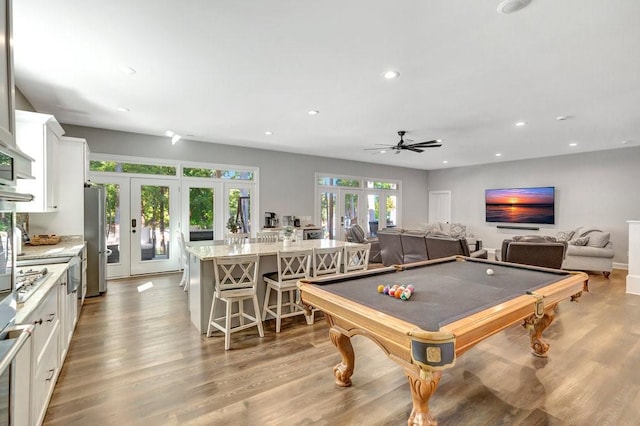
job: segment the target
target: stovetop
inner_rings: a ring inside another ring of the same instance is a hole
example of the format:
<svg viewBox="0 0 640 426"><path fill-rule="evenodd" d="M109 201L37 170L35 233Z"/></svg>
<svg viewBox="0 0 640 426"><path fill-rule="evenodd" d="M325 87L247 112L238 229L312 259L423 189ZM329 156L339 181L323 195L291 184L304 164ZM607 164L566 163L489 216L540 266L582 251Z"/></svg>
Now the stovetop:
<svg viewBox="0 0 640 426"><path fill-rule="evenodd" d="M18 304L23 303L34 293L46 278L48 272L47 268L25 267L16 271L16 298Z"/></svg>

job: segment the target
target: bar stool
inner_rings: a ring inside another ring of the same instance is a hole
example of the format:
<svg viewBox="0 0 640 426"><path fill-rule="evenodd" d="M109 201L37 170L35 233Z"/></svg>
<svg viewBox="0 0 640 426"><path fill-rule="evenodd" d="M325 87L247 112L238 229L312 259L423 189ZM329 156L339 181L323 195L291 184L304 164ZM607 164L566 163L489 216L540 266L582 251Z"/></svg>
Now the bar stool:
<svg viewBox="0 0 640 426"><path fill-rule="evenodd" d="M313 248L312 261L312 268L313 278L317 277L334 274L336 275L341 273L343 247L328 247L324 248ZM314 314L318 309L312 309L311 314L306 316L307 324L312 325L314 321Z"/></svg>
<svg viewBox="0 0 640 426"><path fill-rule="evenodd" d="M311 266L312 249L304 250L278 251L277 255L278 271L264 275L264 280L267 285L265 295L262 316L263 321L266 320L267 314L274 316L276 320L276 333L280 333L282 317L283 318L306 314L305 310L297 303L296 296L297 288L296 284L299 279L309 278ZM270 297L272 289L276 294L276 304L270 304ZM282 299L283 293L288 293L288 300L284 303ZM288 308L288 312L283 313L283 307Z"/></svg>
<svg viewBox="0 0 640 426"><path fill-rule="evenodd" d="M218 257L214 258L215 285L207 332L207 337L211 336L212 328L222 331L225 335L225 351L230 348L230 334L250 327L257 326L260 337L264 337L262 322L257 295L257 279L259 258L256 254L251 255ZM215 318L215 309L217 299L226 303L225 315ZM254 317L244 312L244 300L252 299L254 310ZM233 303L238 303L238 312L232 313ZM232 326L232 319L237 319L239 324ZM245 320L249 320L248 324Z"/></svg>
<svg viewBox="0 0 640 426"><path fill-rule="evenodd" d="M241 245L245 243L250 237L250 233L228 233L225 238L227 246L228 245Z"/></svg>
<svg viewBox="0 0 640 426"><path fill-rule="evenodd" d="M367 270L371 245L370 243L366 244L349 244L344 247L344 273L360 270Z"/></svg>
<svg viewBox="0 0 640 426"><path fill-rule="evenodd" d="M279 238L279 232L277 231L261 231L256 233L256 242L261 243L277 243Z"/></svg>
<svg viewBox="0 0 640 426"><path fill-rule="evenodd" d="M186 252L186 247L184 237L182 232L178 230L177 234L181 252L181 256L183 272L181 280L179 286L181 286L185 292L188 290L189 282L189 255L187 251Z"/></svg>

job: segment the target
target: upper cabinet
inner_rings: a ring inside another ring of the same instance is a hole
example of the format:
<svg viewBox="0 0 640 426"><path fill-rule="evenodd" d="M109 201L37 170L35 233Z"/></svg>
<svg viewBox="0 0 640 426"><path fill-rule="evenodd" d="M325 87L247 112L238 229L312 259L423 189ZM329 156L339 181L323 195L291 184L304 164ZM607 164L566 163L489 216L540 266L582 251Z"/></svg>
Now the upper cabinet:
<svg viewBox="0 0 640 426"><path fill-rule="evenodd" d="M7 147L13 147L15 144L15 121L14 117L15 103L15 96L13 66L12 41L12 5L11 0L0 0L0 145Z"/></svg>
<svg viewBox="0 0 640 426"><path fill-rule="evenodd" d="M17 203L16 207L18 212L52 212L58 210L58 202L59 174L57 168L59 163L58 156L59 141L64 131L53 115L37 113L17 110L16 115L16 144L26 154L34 159L32 170L34 179L18 179L17 184L18 192L34 194L34 200L28 203Z"/></svg>

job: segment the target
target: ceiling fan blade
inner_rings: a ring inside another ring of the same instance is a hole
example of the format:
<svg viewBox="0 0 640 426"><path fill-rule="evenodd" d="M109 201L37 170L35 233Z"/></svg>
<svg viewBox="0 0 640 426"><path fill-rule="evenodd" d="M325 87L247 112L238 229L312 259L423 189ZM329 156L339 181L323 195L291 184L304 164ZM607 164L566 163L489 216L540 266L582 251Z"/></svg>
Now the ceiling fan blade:
<svg viewBox="0 0 640 426"><path fill-rule="evenodd" d="M435 144L437 145L432 145L422 146L419 148L437 148L443 146L440 144Z"/></svg>
<svg viewBox="0 0 640 426"><path fill-rule="evenodd" d="M377 151L384 150L394 149L396 147L391 147L387 145L383 146L378 147L380 148L366 148L363 150L373 150Z"/></svg>
<svg viewBox="0 0 640 426"><path fill-rule="evenodd" d="M411 146L407 146L405 149L415 152L421 153L422 152L424 151L421 149L416 148Z"/></svg>
<svg viewBox="0 0 640 426"><path fill-rule="evenodd" d="M418 147L423 147L434 144L441 143L437 140L431 140L433 141L429 141L419 142L411 144L411 146Z"/></svg>

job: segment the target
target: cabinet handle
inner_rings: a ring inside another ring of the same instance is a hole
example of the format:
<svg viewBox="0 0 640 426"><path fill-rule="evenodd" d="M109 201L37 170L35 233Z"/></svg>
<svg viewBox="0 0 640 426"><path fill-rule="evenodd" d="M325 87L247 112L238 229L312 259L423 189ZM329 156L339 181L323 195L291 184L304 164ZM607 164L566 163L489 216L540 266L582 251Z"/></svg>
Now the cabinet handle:
<svg viewBox="0 0 640 426"><path fill-rule="evenodd" d="M37 325L41 325L43 321L41 317L39 320L34 321L34 324Z"/></svg>
<svg viewBox="0 0 640 426"><path fill-rule="evenodd" d="M50 315L49 313L49 319L47 319L47 322L51 322L53 321L55 317L55 313L51 313Z"/></svg>
<svg viewBox="0 0 640 426"><path fill-rule="evenodd" d="M49 377L46 378L45 381L51 381L55 373L55 369L50 369L49 372Z"/></svg>

